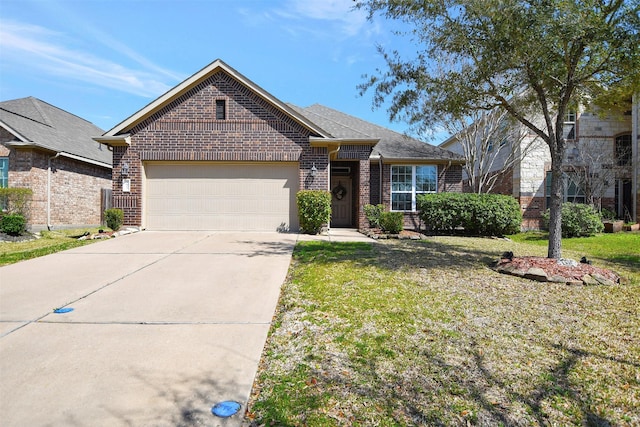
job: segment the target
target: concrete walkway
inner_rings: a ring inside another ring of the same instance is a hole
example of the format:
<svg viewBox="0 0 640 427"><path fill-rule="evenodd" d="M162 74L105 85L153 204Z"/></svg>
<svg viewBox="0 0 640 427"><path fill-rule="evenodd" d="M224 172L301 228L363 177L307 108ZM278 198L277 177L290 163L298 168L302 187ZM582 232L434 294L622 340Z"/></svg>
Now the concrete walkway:
<svg viewBox="0 0 640 427"><path fill-rule="evenodd" d="M4 426L169 426L184 425L237 426L241 424L259 361L296 240L372 241L353 230L333 229L325 236L267 233L141 232L0 268L0 423ZM209 412L213 405L227 399L243 404L237 415L225 420L214 416ZM59 306L75 309L65 314L52 313Z"/></svg>

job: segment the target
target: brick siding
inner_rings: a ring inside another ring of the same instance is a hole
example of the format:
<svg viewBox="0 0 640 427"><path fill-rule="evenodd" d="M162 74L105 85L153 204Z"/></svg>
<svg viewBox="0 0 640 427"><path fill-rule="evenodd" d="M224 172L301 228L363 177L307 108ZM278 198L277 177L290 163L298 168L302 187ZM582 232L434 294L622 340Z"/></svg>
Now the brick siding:
<svg viewBox="0 0 640 427"><path fill-rule="evenodd" d="M114 172L113 197L114 207L123 208L126 225L142 225L142 195L143 163L149 161L222 161L245 162L299 162L299 180L301 189L327 189L328 171L328 158L326 148L312 148L309 143L310 131L224 72L220 70L169 103L131 129L131 147L114 147ZM124 161L128 162L131 193L122 193L121 166ZM216 100L224 100L226 104L226 120L216 120ZM315 164L317 175L312 178L310 171Z"/></svg>
<svg viewBox="0 0 640 427"><path fill-rule="evenodd" d="M51 167L50 224L54 227L63 227L93 225L100 225L102 216L101 197L101 189L111 187L111 169L94 165L61 156L51 160ZM47 227L47 177L48 163L52 153L29 149L13 149L0 144L0 155L9 157L9 187L19 187L30 188L33 192L30 211L28 215L28 225L33 229L41 229Z"/></svg>

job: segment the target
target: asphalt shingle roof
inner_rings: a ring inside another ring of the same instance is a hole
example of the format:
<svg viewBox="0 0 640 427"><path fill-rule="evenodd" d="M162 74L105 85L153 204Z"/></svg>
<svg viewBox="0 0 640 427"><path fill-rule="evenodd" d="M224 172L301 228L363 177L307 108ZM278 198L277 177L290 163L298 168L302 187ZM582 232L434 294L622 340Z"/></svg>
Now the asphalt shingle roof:
<svg viewBox="0 0 640 427"><path fill-rule="evenodd" d="M107 147L94 141L92 137L103 134L104 130L77 116L33 97L18 99L0 102L0 125L6 126L20 135L23 139L20 143L32 145L57 152L62 152L106 164L112 165L112 154Z"/></svg>
<svg viewBox="0 0 640 427"><path fill-rule="evenodd" d="M410 137L322 105L316 104L302 108L290 104L288 105L330 134L335 138L372 139L379 139L372 152L372 156L380 155L386 159L407 159L444 161L463 161L462 156L447 150Z"/></svg>

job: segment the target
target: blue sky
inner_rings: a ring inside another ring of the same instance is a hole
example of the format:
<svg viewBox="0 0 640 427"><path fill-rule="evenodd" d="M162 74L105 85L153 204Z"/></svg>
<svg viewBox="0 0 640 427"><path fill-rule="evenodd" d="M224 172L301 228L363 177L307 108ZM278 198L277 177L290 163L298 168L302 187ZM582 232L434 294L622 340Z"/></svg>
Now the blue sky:
<svg viewBox="0 0 640 427"><path fill-rule="evenodd" d="M0 100L34 96L86 119L107 131L169 89L218 58L224 61L279 99L304 107L317 102L400 132L408 130L405 123L389 123L387 112L383 109L372 111L372 92L359 96L356 86L364 81L362 75L375 73L376 68L385 66L376 48L377 43L390 50L411 48L401 44L407 42L392 35L393 23L379 19L367 21L365 11L352 11L353 0L0 0Z"/></svg>

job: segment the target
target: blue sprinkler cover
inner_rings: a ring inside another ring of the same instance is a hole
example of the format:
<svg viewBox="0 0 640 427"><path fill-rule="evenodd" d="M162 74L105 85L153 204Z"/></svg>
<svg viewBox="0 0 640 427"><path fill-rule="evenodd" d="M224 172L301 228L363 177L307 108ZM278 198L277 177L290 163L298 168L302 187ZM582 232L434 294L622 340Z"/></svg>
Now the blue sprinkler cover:
<svg viewBox="0 0 640 427"><path fill-rule="evenodd" d="M70 307L67 307L63 308L58 308L54 310L54 313L58 314L69 313L67 312L72 312L74 309Z"/></svg>
<svg viewBox="0 0 640 427"><path fill-rule="evenodd" d="M225 401L217 404L211 409L211 413L219 417L226 418L231 416L235 414L240 410L241 406L238 402L232 401Z"/></svg>

